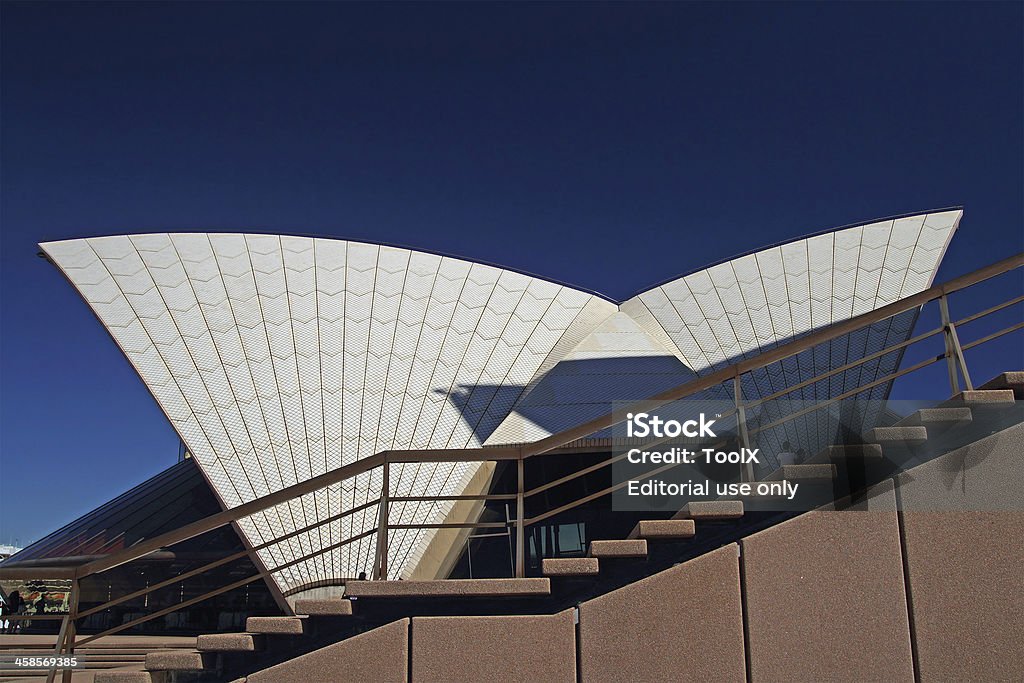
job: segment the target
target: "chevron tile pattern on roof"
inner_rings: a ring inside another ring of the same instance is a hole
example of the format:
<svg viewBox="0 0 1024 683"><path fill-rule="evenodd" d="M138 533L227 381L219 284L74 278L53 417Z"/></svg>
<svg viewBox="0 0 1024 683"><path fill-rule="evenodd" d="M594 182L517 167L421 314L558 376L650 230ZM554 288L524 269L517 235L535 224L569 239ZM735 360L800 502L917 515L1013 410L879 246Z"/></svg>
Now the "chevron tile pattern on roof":
<svg viewBox="0 0 1024 683"><path fill-rule="evenodd" d="M592 295L507 270L436 255L364 243L285 236L229 234L151 234L64 241L41 245L87 300L142 377L227 506L232 507L387 449L465 448L479 446L510 411L519 394L556 348L560 339L576 325L589 326L614 312L615 306ZM330 547L314 559L288 566L273 575L283 590L370 572L375 548L372 536L341 546L342 540L377 527L374 508L274 544L274 539L379 497L382 483L379 469L242 520L240 526L253 546L273 543L260 554L269 568L280 567L307 553ZM474 464L396 465L392 472L392 496L457 494L476 470ZM394 531L388 564L399 573L415 564L431 534L428 530ZM451 504L397 503L389 516L394 524L441 522ZM449 399L454 387L471 387L458 403Z"/></svg>
<svg viewBox="0 0 1024 683"><path fill-rule="evenodd" d="M929 288L963 211L955 210L891 219L813 236L749 254L674 280L640 294L620 305L648 331L668 335L667 346L688 366L700 374L757 355L820 328L862 314ZM910 311L743 375L742 392L747 399L763 398L910 338L917 314ZM789 400L817 401L835 397L896 371L903 352L893 352L786 395ZM781 425L762 437L774 446L768 452L779 452L785 440L808 445L812 449L822 448L835 432L835 419L821 414ZM886 397L892 382L883 382L855 397L859 399L878 399ZM762 406L767 423L786 414L777 402Z"/></svg>
<svg viewBox="0 0 1024 683"><path fill-rule="evenodd" d="M754 356L812 330L858 315L918 292L930 286L947 245L963 213L957 210L883 221L814 236L743 256L671 281L640 294L623 303L621 308L649 327L656 325L667 333L679 358L694 371L702 372L741 358Z"/></svg>

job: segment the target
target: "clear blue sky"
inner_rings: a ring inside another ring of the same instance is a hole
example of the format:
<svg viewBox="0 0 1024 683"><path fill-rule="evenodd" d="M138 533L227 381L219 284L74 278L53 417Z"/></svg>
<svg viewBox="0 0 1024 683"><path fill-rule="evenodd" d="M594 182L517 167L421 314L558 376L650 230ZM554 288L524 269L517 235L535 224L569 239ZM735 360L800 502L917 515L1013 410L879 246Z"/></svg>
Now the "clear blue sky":
<svg viewBox="0 0 1024 683"><path fill-rule="evenodd" d="M200 229L299 232L384 241L499 263L622 297L676 274L754 247L825 228L905 212L962 204L967 214L939 275L942 280L1022 249L1024 4L1019 3L506 5L195 3L3 3L2 11L0 371L0 542L34 540L174 462L178 439L130 367L71 287L35 253L38 241L113 233Z"/></svg>

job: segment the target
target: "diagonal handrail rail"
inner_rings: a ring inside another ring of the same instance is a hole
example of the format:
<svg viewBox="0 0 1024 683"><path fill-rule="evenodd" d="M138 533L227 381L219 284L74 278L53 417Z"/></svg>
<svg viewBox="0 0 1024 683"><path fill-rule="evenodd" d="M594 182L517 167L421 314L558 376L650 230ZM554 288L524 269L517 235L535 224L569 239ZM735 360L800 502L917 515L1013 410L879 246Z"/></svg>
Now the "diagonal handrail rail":
<svg viewBox="0 0 1024 683"><path fill-rule="evenodd" d="M384 451L240 505L212 515L174 530L140 542L124 550L84 564L78 567L76 577L81 578L138 559L161 548L192 538L224 525L252 515L306 494L352 478L387 463L416 462L436 462L438 457L454 458L459 455L461 461L512 459L518 456L518 449L500 448L482 448L463 451ZM4 569L0 566L0 577Z"/></svg>

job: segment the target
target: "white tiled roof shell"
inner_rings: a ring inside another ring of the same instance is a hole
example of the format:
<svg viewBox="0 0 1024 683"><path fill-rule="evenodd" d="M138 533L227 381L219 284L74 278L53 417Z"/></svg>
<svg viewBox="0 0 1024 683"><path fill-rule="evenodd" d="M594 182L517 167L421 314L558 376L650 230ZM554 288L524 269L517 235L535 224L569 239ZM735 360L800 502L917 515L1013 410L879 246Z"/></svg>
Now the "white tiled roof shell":
<svg viewBox="0 0 1024 683"><path fill-rule="evenodd" d="M463 448L479 446L508 414L524 385L616 309L614 305L593 295L514 272L448 257L373 244L291 236L181 233L104 237L45 243L42 248L75 285L126 354L227 506L237 505L387 449ZM376 527L375 507L273 545L259 553L269 568L279 567L313 550L330 550L273 574L282 590L371 572L375 538L332 549L343 539ZM239 526L255 547L380 496L380 469L242 520ZM475 471L474 464L396 465L392 471L392 495L457 495ZM413 568L432 531L394 531L389 546L389 567L395 576ZM389 514L392 524L440 522L451 505L398 502ZM455 388L463 388L459 402L451 399Z"/></svg>
<svg viewBox="0 0 1024 683"><path fill-rule="evenodd" d="M930 286L942 256L963 212L956 210L883 221L814 236L743 256L657 286L624 302L620 307L646 327L656 325L667 333L680 360L699 373L736 359L751 357L809 331L858 315L918 292Z"/></svg>
<svg viewBox="0 0 1024 683"><path fill-rule="evenodd" d="M961 209L891 219L817 235L749 254L671 281L631 298L619 307L652 334L668 335L667 345L682 362L699 374L761 353L814 330L878 308L928 288L962 215ZM766 396L908 339L917 316L914 310L744 375L743 394L748 399ZM789 394L786 399L813 401L840 395L895 371L903 354L895 351ZM785 439L821 447L836 427L820 415L818 420L799 420L782 426L767 437L780 442ZM884 382L854 398L884 399L891 383ZM765 404L766 422L789 412L775 404Z"/></svg>

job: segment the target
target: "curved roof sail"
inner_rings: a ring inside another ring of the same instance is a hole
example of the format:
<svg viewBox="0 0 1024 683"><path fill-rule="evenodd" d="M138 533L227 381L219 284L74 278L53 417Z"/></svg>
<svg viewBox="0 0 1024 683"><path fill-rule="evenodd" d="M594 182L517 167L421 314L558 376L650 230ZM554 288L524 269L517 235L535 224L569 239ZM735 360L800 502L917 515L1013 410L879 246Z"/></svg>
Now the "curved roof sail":
<svg viewBox="0 0 1024 683"><path fill-rule="evenodd" d="M554 362L614 309L614 305L592 294L495 267L405 249L338 240L270 235L181 233L104 237L53 242L41 245L88 302L150 389L226 506L235 506L386 449L477 448L505 417L532 376ZM255 546L380 496L379 470L243 520L239 526ZM283 589L353 576L372 568L373 538L366 538L273 575ZM398 465L392 475L395 496L456 494L475 472L474 464ZM371 509L261 550L270 568L377 526ZM414 565L431 531L396 532L388 560L397 573ZM395 524L441 522L450 505L397 503L390 516Z"/></svg>
<svg viewBox="0 0 1024 683"><path fill-rule="evenodd" d="M733 259L652 288L616 306L600 296L513 271L451 257L374 244L323 238L234 233L163 233L74 239L40 245L83 296L145 382L225 506L233 507L387 449L460 449L538 439L598 416L612 400L638 400L693 377L928 288L963 212L950 210L891 219L804 238ZM330 549L346 538L377 528L373 508L273 544L289 533L379 497L382 483L379 472L370 472L242 520L239 527L253 546L273 543L260 555L271 569L327 547L318 556L272 574L283 591L371 572L374 538ZM916 316L897 317L750 374L742 390L749 397L765 396L909 337ZM478 469L464 463L395 466L391 476L393 496L458 495ZM898 352L804 389L797 398L813 399L888 373L900 361ZM397 575L409 575L432 538L432 530L396 531L389 546L389 565ZM451 504L396 503L389 520L396 525L442 522Z"/></svg>

